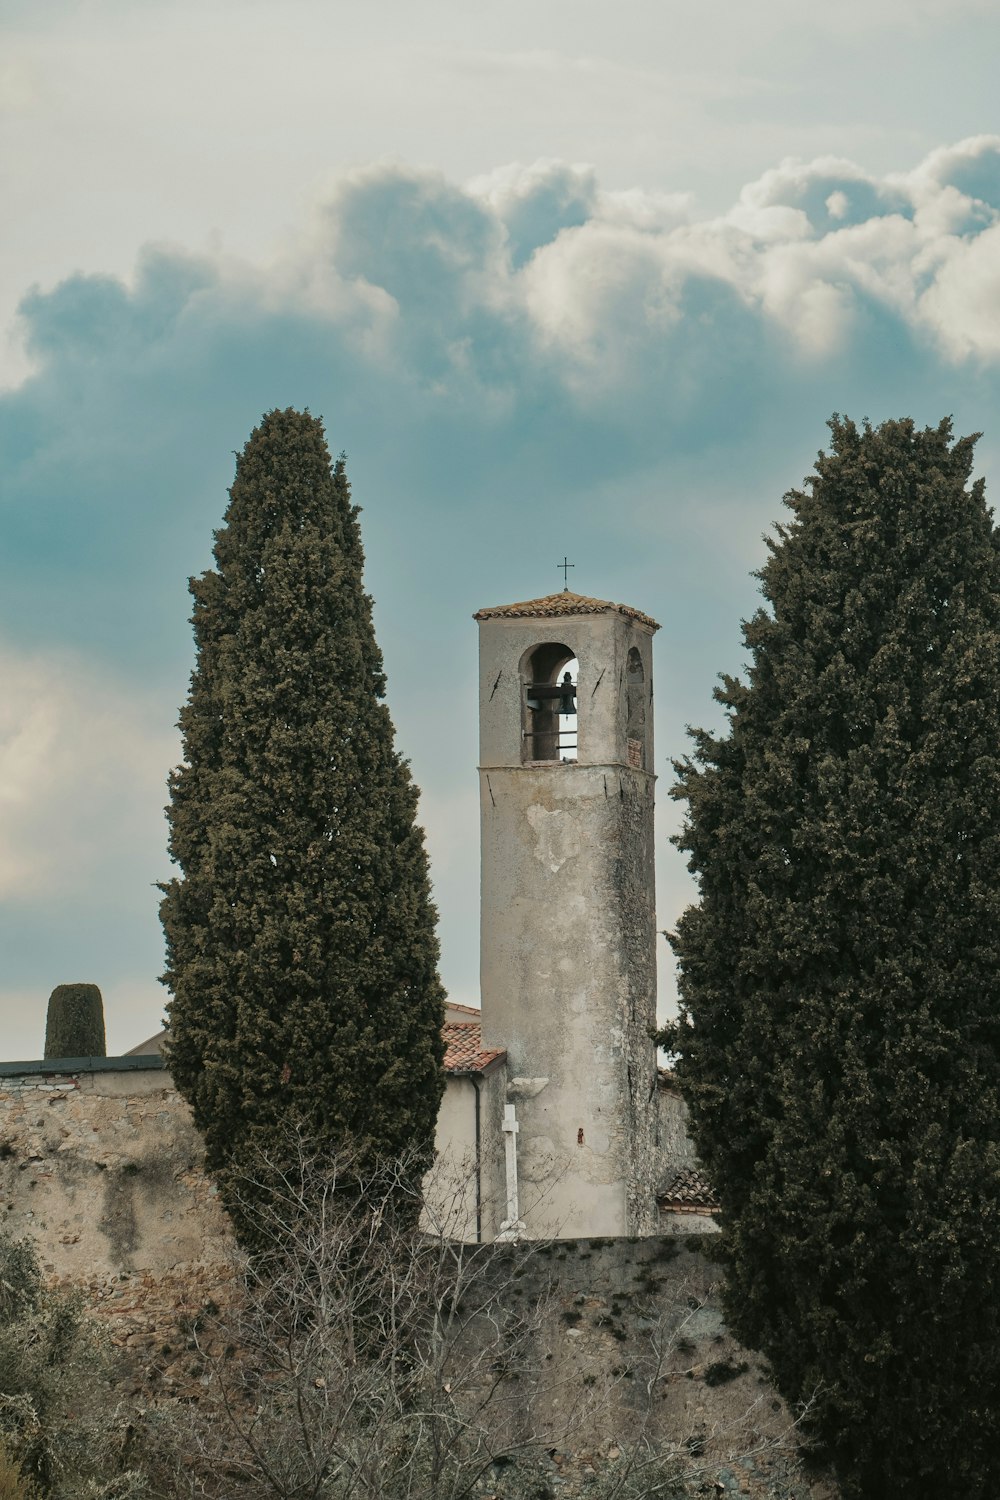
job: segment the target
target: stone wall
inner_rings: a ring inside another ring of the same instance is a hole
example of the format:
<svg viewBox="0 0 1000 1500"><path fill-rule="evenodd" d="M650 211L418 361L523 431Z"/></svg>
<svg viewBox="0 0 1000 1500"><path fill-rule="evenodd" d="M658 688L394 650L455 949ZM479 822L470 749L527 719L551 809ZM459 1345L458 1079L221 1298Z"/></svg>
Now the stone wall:
<svg viewBox="0 0 1000 1500"><path fill-rule="evenodd" d="M656 1186L658 1191L662 1190L671 1176L681 1169L699 1166L698 1159L688 1131L688 1110L673 1075L660 1070L656 1097L657 1109L657 1179Z"/></svg>
<svg viewBox="0 0 1000 1500"><path fill-rule="evenodd" d="M671 1445L706 1474L707 1492L785 1500L829 1500L833 1489L801 1468L790 1418L758 1363L732 1340L722 1319L710 1239L560 1240L500 1248L496 1265L509 1306L541 1309L535 1365L544 1374L526 1397L546 1437L554 1492L584 1493L591 1473L623 1462L630 1441ZM67 1072L51 1072L42 1064L0 1067L0 1228L36 1240L44 1270L54 1282L81 1288L118 1343L135 1356L137 1372L169 1395L196 1396L204 1367L190 1337L206 1309L226 1301L235 1251L228 1224L202 1166L202 1145L186 1107L157 1058L116 1059Z"/></svg>
<svg viewBox="0 0 1000 1500"><path fill-rule="evenodd" d="M647 1443L660 1452L672 1452L693 1482L690 1491L712 1496L744 1496L759 1500L835 1500L836 1491L827 1475L810 1470L800 1457L797 1428L787 1406L778 1398L759 1359L736 1343L726 1326L720 1302L720 1269L712 1260L713 1238L655 1237L563 1240L515 1246L496 1263L505 1299L537 1322L530 1386L524 1391L524 1406L550 1460L550 1487L555 1494L586 1496L595 1476L622 1472L635 1445Z"/></svg>
<svg viewBox="0 0 1000 1500"><path fill-rule="evenodd" d="M203 1149L187 1108L158 1059L110 1059L99 1070L93 1065L69 1072L28 1071L0 1076L0 1227L18 1237L28 1235L36 1242L44 1271L52 1281L81 1288L100 1316L108 1319L115 1342L133 1349L142 1360L158 1359L169 1382L184 1379L184 1331L208 1302L218 1300L228 1282L233 1245L226 1218L202 1169Z"/></svg>

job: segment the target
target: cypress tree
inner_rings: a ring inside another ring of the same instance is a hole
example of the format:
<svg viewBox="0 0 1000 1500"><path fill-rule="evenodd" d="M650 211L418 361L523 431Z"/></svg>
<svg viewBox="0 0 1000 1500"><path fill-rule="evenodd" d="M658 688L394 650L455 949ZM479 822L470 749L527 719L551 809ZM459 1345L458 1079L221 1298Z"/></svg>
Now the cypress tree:
<svg viewBox="0 0 1000 1500"><path fill-rule="evenodd" d="M53 990L48 1001L44 1050L44 1059L96 1057L106 1057L106 1037L102 995L98 986L88 983L61 984Z"/></svg>
<svg viewBox="0 0 1000 1500"><path fill-rule="evenodd" d="M834 417L831 446L804 489L785 496L792 520L777 527L760 575L765 606L743 628L749 659L745 680L725 677L715 695L728 714L724 734L694 731L694 754L676 767L688 817L679 842L699 883L699 902L684 912L673 940L680 964L681 1018L661 1039L676 1047L696 1145L722 1199L729 1316L736 1335L768 1355L781 1391L794 1402L815 1397L813 1421L850 1497L987 1497L1000 1491L1000 611L998 540L980 481L969 484L975 438L953 441L949 421L920 432L909 419L861 428Z"/></svg>
<svg viewBox="0 0 1000 1500"><path fill-rule="evenodd" d="M215 535L215 567L191 582L196 659L187 702L180 714L185 761L170 777L170 851L182 874L164 885L161 915L166 935L170 1069L205 1138L207 1159L244 1240L253 1239L241 1173L258 1171L261 1150L280 1168L283 1143L300 1130L321 1150L347 1148L366 1166L407 1155L417 1169L430 1160L443 1083L443 993L437 974L438 949L422 831L415 824L417 792L396 750L369 598L362 587L363 551L342 456L332 468L320 420L287 409L267 413L239 456L224 525Z"/></svg>

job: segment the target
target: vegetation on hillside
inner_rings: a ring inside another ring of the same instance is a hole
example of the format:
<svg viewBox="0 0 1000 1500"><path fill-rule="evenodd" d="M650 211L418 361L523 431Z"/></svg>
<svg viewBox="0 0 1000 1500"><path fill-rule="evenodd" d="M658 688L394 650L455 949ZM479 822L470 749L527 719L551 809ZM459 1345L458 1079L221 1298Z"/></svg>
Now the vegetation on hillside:
<svg viewBox="0 0 1000 1500"><path fill-rule="evenodd" d="M148 1492L135 1457L136 1413L122 1400L120 1364L104 1337L86 1317L81 1296L45 1288L36 1252L31 1242L0 1234L0 1496L7 1500L136 1500Z"/></svg>
<svg viewBox="0 0 1000 1500"><path fill-rule="evenodd" d="M209 1167L218 1175L238 1232L246 1239L252 1230L241 1197L229 1191L234 1173L296 1125L333 1150L345 1146L368 1162L408 1154L418 1168L429 1161L443 1084L442 989L423 835L415 822L417 792L394 744L381 659L362 582L363 552L343 457L332 468L321 423L307 413L289 410L267 413L239 457L224 524L215 536L215 567L191 582L197 657L188 700L181 712L184 762L170 777L170 851L182 873L165 885L161 911L167 942L171 1071L205 1137Z"/></svg>
<svg viewBox="0 0 1000 1500"><path fill-rule="evenodd" d="M261 1500L552 1500L582 1494L590 1500L677 1500L704 1494L719 1472L740 1473L740 1491L790 1500L805 1493L793 1450L794 1424L774 1413L754 1380L728 1399L697 1402L701 1424L676 1429L663 1416L667 1383L702 1380L707 1388L741 1376L748 1366L700 1361L724 1341L708 1331L690 1264L675 1271L676 1242L628 1242L597 1277L593 1297L572 1294L592 1256L569 1242L466 1244L453 1231L468 1213L468 1180L436 1164L433 1198L441 1215L420 1227L396 1209L400 1192L412 1194L413 1170L404 1160L369 1173L349 1158L319 1157L300 1139L283 1145L281 1170L263 1160L243 1184L259 1250L235 1264L232 1284L191 1324L198 1402L172 1412L169 1430L177 1497ZM674 1421L687 1422L691 1399L674 1402ZM256 1178L270 1186L262 1198Z"/></svg>
<svg viewBox="0 0 1000 1500"><path fill-rule="evenodd" d="M94 1321L79 1295L45 1288L31 1244L0 1236L0 1500L556 1500L557 1495L586 1495L589 1500L676 1500L703 1495L719 1473L775 1500L801 1500L805 1490L788 1420L772 1420L770 1395L750 1384L730 1403L698 1404L703 1420L675 1431L663 1418L664 1381L720 1383L702 1356L721 1342L696 1324L705 1312L686 1270L668 1273L679 1247L654 1241L624 1248L611 1319L594 1310L603 1304L566 1288L561 1243L465 1245L451 1233L426 1234L398 1210L398 1196L415 1192L409 1162L370 1173L354 1159L315 1158L298 1140L285 1143L281 1160L259 1162L266 1196L247 1178L246 1212L255 1220L257 1251L235 1257L202 1307L178 1309L177 1331L184 1344L183 1372L165 1384L161 1368L176 1350L130 1335L128 1350L113 1350L109 1336L124 1329ZM467 1182L436 1182L442 1232L467 1210Z"/></svg>
<svg viewBox="0 0 1000 1500"><path fill-rule="evenodd" d="M981 480L970 484L974 439L953 440L949 422L921 431L906 419L871 428L834 417L831 443L806 488L785 497L792 518L777 529L760 577L766 605L743 628L750 659L745 679L725 678L716 694L729 718L723 734L694 731L694 754L677 767L688 819L680 838L701 891L676 931L683 1016L661 1039L677 1049L696 1145L724 1204L730 1321L737 1335L771 1360L779 1388L793 1401L816 1394L817 1433L834 1454L847 1497L987 1497L1000 1491L1000 1038L1000 554Z"/></svg>

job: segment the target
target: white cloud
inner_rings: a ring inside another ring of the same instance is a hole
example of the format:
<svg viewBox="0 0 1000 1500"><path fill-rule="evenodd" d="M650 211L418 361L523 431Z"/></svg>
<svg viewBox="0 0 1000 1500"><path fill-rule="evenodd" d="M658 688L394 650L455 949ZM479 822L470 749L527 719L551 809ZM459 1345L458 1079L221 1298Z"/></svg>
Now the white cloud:
<svg viewBox="0 0 1000 1500"><path fill-rule="evenodd" d="M521 278L526 307L545 345L558 345L569 360L564 371L570 386L582 381L603 387L621 380L635 346L662 337L679 316L671 298L662 243L635 230L598 222L562 232L552 244L540 248Z"/></svg>
<svg viewBox="0 0 1000 1500"><path fill-rule="evenodd" d="M592 166L547 160L509 165L462 188L442 174L385 160L345 174L281 255L262 267L222 254L193 256L164 247L144 254L131 284L77 279L25 304L31 348L42 365L106 347L120 383L137 359L162 374L176 360L191 372L216 343L245 341L247 331L301 319L327 347L330 371L351 366L354 384L394 381L436 404L452 403L493 423L505 420L526 400L566 400L589 412L597 401L656 398L668 413L674 392L687 412L696 392L732 378L735 368L769 358L811 364L847 356L880 319L886 339L919 344L937 361L993 360L1000 352L995 226L1000 220L1000 137L979 136L933 152L908 173L876 174L840 156L786 160L745 186L728 213L697 218L686 198L640 189L603 191Z"/></svg>
<svg viewBox="0 0 1000 1500"><path fill-rule="evenodd" d="M493 9L450 0L331 5L323 0L208 0L7 1L0 97L10 112L1 168L6 215L0 325L6 326L17 299L34 280L48 286L76 271L124 272L141 244L171 236L197 247L216 242L251 257L271 254L321 175L402 150L461 179L477 177L493 162L545 154L596 163L610 189L639 178L668 198L680 184L718 205L780 151L866 151L883 164L992 119L998 14L995 0L843 0L836 6L778 0L693 7L630 0L611 6L507 0L501 26Z"/></svg>
<svg viewBox="0 0 1000 1500"><path fill-rule="evenodd" d="M895 180L908 189L916 199L952 186L965 196L990 205L996 209L1000 208L1000 136L993 134L980 134L934 150L909 174L898 175Z"/></svg>
<svg viewBox="0 0 1000 1500"><path fill-rule="evenodd" d="M662 201L645 208L642 193L629 194L630 217L613 221L597 191L591 191L592 212L584 224L562 229L536 251L521 277L526 305L544 339L608 378L608 349L653 342L677 323L681 287L694 278L713 277L782 328L806 356L835 354L850 342L856 312L865 303L876 305L920 337L930 336L948 358L999 354L997 253L993 228L1000 206L1000 137L979 137L933 154L910 174L873 175L848 160L824 156L811 162L786 161L744 188L730 213L696 223L677 222L685 205L672 203L677 219L664 222Z"/></svg>
<svg viewBox="0 0 1000 1500"><path fill-rule="evenodd" d="M148 885L165 866L162 807L166 800L165 773L178 757L178 741L162 724L162 711L144 696L118 682L107 672L69 652L25 652L0 644L0 673L5 687L0 702L0 897L16 905L43 896L48 900L113 879L126 887L141 872Z"/></svg>
<svg viewBox="0 0 1000 1500"><path fill-rule="evenodd" d="M1000 137L980 136L934 152L908 173L875 174L842 157L787 159L745 186L729 212L697 219L687 199L653 190L602 190L593 167L544 159L505 167L462 188L439 173L385 160L345 174L279 257L260 267L222 254L193 256L164 247L145 254L130 285L94 280L69 283L26 304L26 322L37 359L58 361L71 345L82 356L100 342L120 361L191 359L223 335L236 341L246 328L305 318L328 344L331 361L355 361L355 379L396 380L428 397L505 420L535 383L588 409L614 391L623 399L657 379L662 401L732 375L735 344L724 333L726 323L743 328L743 358L751 359L750 329L810 364L846 354L873 318L951 362L1000 355L994 224L1000 221Z"/></svg>
<svg viewBox="0 0 1000 1500"><path fill-rule="evenodd" d="M119 1046L155 1029L160 936L149 882L164 872L164 774L178 752L169 727L182 688L165 704L97 663L101 656L141 679L148 661L175 663L189 639L183 578L206 561L236 447L267 406L306 405L327 417L332 447L346 446L364 517L372 589L399 667L390 696L421 786L445 936L445 976L463 998L475 998L476 820L473 794L455 790L456 763L471 774L475 750L452 731L473 709L454 685L468 667L462 617L484 602L545 592L566 548L585 591L633 600L663 620L673 730L661 740L664 756L682 749L684 719L701 720L714 671L738 667L736 611L754 606L746 571L760 561L759 534L777 515L780 494L809 467L830 409L934 421L954 410L959 431L988 426L1000 383L1000 138L979 136L932 153L906 173L871 172L840 155L785 161L748 184L727 212L697 215L690 201L657 188L603 189L594 167L548 159L504 168L463 186L444 174L384 160L344 174L313 216L271 260L159 247L140 258L130 279L74 277L24 305L37 373L0 402L5 549L0 558L0 627L12 643L0 650L0 890L15 916L6 933L23 955L0 1006L19 1004L29 970L42 997L60 979L105 979L123 1018ZM57 971L49 977L49 903L61 900L64 927L86 924L99 897L92 944L64 936ZM660 895L663 925L684 883L676 873ZM13 645L64 638L78 654ZM455 717L441 745L441 696ZM117 951L126 927L137 934L132 952Z"/></svg>
<svg viewBox="0 0 1000 1500"><path fill-rule="evenodd" d="M988 362L1000 360L1000 227L999 223L985 230L974 239L951 241L931 283L920 298L919 314L933 330L948 353L957 361L973 356Z"/></svg>

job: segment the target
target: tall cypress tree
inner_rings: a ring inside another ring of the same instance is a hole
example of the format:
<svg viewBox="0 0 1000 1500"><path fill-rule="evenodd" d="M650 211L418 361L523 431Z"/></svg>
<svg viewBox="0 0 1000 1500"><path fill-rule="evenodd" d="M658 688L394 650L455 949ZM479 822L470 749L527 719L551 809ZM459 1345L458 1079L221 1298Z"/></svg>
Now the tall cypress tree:
<svg viewBox="0 0 1000 1500"><path fill-rule="evenodd" d="M267 413L239 456L224 525L215 535L215 567L190 583L197 657L188 700L180 714L185 761L170 777L170 851L182 873L161 888L169 989L169 1066L205 1137L207 1157L245 1240L253 1236L234 1184L263 1148L272 1157L295 1126L322 1148L347 1146L367 1165L405 1154L429 1162L443 1084L442 989L423 835L414 822L417 792L396 750L369 599L362 587L363 552L343 458L332 467L320 420L287 410Z"/></svg>
<svg viewBox="0 0 1000 1500"><path fill-rule="evenodd" d="M673 939L680 963L682 1019L663 1039L676 1047L697 1147L723 1201L730 1319L737 1335L769 1356L780 1388L793 1402L816 1394L815 1423L836 1461L848 1497L993 1497L1000 1489L1000 573L997 539L980 480L969 486L974 439L952 440L950 423L919 432L908 419L861 429L834 417L831 446L805 490L785 496L792 520L777 529L760 577L767 606L743 627L750 660L745 681L725 677L716 695L728 713L727 733L694 732L694 756L677 767L688 820L680 838L701 891Z"/></svg>

